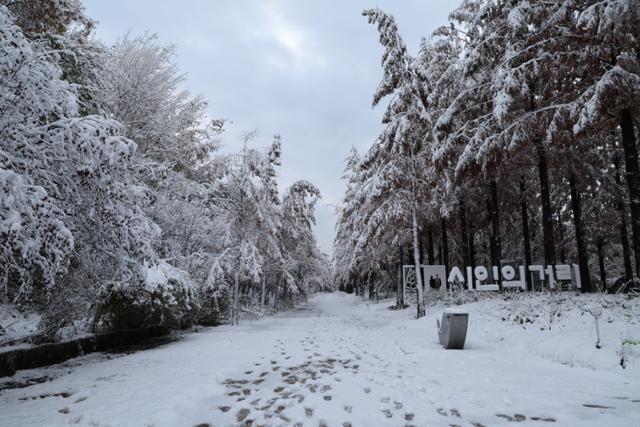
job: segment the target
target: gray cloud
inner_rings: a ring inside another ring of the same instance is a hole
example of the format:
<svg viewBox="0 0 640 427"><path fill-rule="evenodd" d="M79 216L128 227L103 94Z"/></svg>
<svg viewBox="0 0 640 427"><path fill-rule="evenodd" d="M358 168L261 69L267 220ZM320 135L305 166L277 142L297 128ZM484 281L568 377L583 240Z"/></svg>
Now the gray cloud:
<svg viewBox="0 0 640 427"><path fill-rule="evenodd" d="M301 177L310 181L321 189L324 199L318 206L317 236L322 249L331 254L335 219L332 206L340 202L344 188L342 180L343 162L352 144L363 152L380 132L381 110L371 110L372 95L381 77L380 58L381 52L376 31L360 14L363 8L377 7L394 14L410 51L415 52L421 38L446 22L447 15L460 0L432 1L407 0L403 1L382 0L376 3L360 0L348 1L330 0L326 1L190 0L84 0L88 15L99 21L97 36L110 44L129 30L134 36L148 32L157 34L162 43L177 45L177 63L188 75L188 89L210 100L210 116L227 118L233 121L225 140L225 151L234 151L240 148L239 134L244 130L257 129L262 137L255 144L268 145L274 133L283 135L283 165L280 178L283 188Z"/></svg>

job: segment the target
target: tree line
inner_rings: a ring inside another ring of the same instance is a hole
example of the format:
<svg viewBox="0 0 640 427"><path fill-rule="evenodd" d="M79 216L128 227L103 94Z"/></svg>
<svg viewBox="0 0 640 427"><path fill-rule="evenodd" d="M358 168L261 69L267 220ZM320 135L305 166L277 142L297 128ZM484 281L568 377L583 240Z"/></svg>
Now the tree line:
<svg viewBox="0 0 640 427"><path fill-rule="evenodd" d="M0 0L0 283L1 301L41 312L40 338L58 339L84 332L161 325L176 327L238 320L239 310L277 309L291 304L295 299L330 287L329 260L318 248L312 232L319 189L307 181L298 181L282 192L277 186L283 140L278 135L266 150L251 148L256 132L244 134L244 147L239 153L224 155L218 152L226 121L208 118L207 101L184 90L185 76L173 62L175 47L160 45L154 36L123 36L112 46L107 46L94 37L95 22L86 16L79 0Z"/></svg>
<svg viewBox="0 0 640 427"><path fill-rule="evenodd" d="M374 288L398 282L402 263L421 263L468 266L481 265L499 266L503 260L520 260L524 265L578 263L584 292L605 289L608 279L617 278L628 281L640 274L640 172L636 138L640 113L640 2L636 0L570 0L551 2L465 0L449 15L449 22L422 40L417 54L409 54L393 16L375 8L362 13L377 28L382 49L383 78L373 96L373 106L385 103L382 132L363 156L353 149L346 162L347 188L339 215L335 245L336 276L341 288L361 292L365 285ZM418 318L424 314L421 276L416 266ZM528 289L535 284L527 277Z"/></svg>

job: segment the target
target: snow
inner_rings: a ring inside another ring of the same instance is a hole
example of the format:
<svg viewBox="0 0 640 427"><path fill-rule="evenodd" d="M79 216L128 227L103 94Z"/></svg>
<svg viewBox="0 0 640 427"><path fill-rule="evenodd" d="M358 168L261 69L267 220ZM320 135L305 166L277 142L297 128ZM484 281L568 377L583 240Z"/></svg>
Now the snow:
<svg viewBox="0 0 640 427"><path fill-rule="evenodd" d="M469 313L468 310L456 307L448 307L443 310L444 313L451 314L467 314Z"/></svg>
<svg viewBox="0 0 640 427"><path fill-rule="evenodd" d="M640 360L636 359L623 370L619 365L621 336L640 337L640 300L625 301L623 297L607 297L601 328L603 349L596 350L592 317L581 308L593 305L595 297L570 297L539 295L511 298L491 296L459 306L471 313L466 348L461 351L445 351L438 343L435 321L446 307L443 303L432 303L423 319L413 320L415 308L397 311L388 310L391 301L372 304L346 294L321 294L291 312L234 327L226 326L185 334L182 340L133 354L93 355L50 368L19 372L13 380L46 376L55 378L48 382L0 392L0 425L84 425L107 426L143 425L168 426L207 423L217 426L235 425L251 419L258 425L311 425L394 426L406 424L437 426L460 425L500 426L525 417L519 425L596 426L637 426L640 422ZM551 308L562 315L548 317Z"/></svg>
<svg viewBox="0 0 640 427"><path fill-rule="evenodd" d="M195 286L191 281L187 273L172 266L165 260L161 260L156 264L149 265L146 261L142 264L142 271L144 276L144 280L147 290L152 291L159 289L173 289L175 283L186 287L188 291L193 291Z"/></svg>
<svg viewBox="0 0 640 427"><path fill-rule="evenodd" d="M0 304L0 351L11 350L29 347L31 344L24 344L2 345L5 343L21 339L35 333L41 318L39 314L32 312L22 312L15 306L11 304Z"/></svg>
<svg viewBox="0 0 640 427"><path fill-rule="evenodd" d="M507 22L511 30L517 30L521 28L526 23L524 18L523 11L519 8L513 8L509 13L507 17Z"/></svg>

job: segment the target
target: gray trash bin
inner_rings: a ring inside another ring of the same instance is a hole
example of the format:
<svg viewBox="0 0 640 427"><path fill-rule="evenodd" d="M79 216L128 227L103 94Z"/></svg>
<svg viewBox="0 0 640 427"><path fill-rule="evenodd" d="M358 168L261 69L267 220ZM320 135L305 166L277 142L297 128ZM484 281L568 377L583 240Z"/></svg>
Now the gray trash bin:
<svg viewBox="0 0 640 427"><path fill-rule="evenodd" d="M442 316L442 323L437 320L438 331L440 344L444 346L445 349L463 349L465 343L468 324L468 312L452 309L446 309Z"/></svg>

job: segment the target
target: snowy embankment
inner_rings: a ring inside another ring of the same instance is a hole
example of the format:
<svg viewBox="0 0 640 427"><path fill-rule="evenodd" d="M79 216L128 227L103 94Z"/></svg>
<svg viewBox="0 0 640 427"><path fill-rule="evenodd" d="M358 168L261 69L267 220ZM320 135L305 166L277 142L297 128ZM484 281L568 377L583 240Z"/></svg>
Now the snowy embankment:
<svg viewBox="0 0 640 427"><path fill-rule="evenodd" d="M640 426L640 359L633 345L626 345L626 370L620 366L622 341L640 338L640 299L628 300L620 296L523 295L508 299L495 295L461 305L471 313L467 344L464 351L444 351L438 344L435 322L447 305L443 302L431 302L425 319L413 320L415 306L398 312L386 309L390 302L372 304L344 294L325 294L289 313L232 327L226 326L185 335L183 340L157 348L129 355L94 355L55 367L18 373L14 381L47 376L54 379L25 388L7 389L0 392L0 425L123 425L186 426L204 424L219 426L242 425L253 420L253 425L402 426L495 426L506 425L593 426ZM597 302L605 306L601 321L602 349L596 349L593 318L583 310Z"/></svg>
<svg viewBox="0 0 640 427"><path fill-rule="evenodd" d="M18 342L37 332L37 326L41 318L39 314L33 312L23 313L13 305L7 304L0 304L0 351L10 350L29 347L32 345L25 343L5 345L7 343L11 343Z"/></svg>

